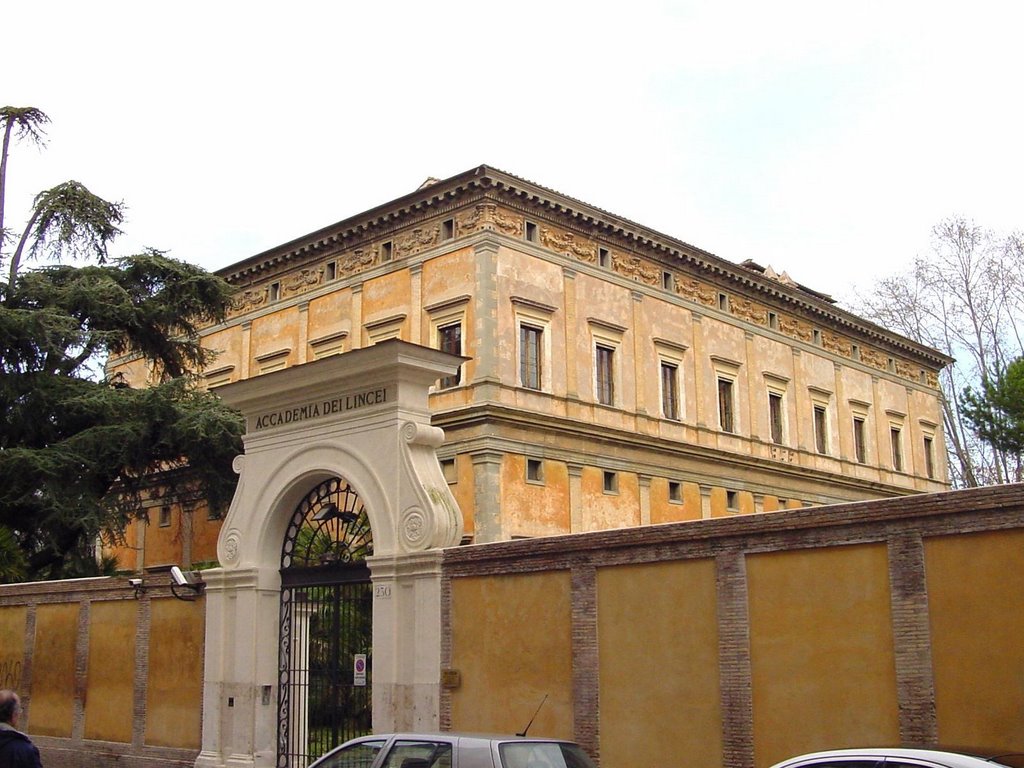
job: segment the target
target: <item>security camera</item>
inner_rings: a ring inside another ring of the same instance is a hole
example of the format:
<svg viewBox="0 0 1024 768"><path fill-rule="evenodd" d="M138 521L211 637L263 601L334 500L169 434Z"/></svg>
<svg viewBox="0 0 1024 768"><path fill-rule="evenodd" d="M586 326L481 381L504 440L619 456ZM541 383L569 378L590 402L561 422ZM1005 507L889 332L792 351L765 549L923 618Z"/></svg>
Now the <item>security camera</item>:
<svg viewBox="0 0 1024 768"><path fill-rule="evenodd" d="M128 581L130 586L134 588L138 588L142 586L142 578L129 578Z"/></svg>
<svg viewBox="0 0 1024 768"><path fill-rule="evenodd" d="M189 581L178 566L175 565L170 568L170 575L175 585L182 586L190 585Z"/></svg>

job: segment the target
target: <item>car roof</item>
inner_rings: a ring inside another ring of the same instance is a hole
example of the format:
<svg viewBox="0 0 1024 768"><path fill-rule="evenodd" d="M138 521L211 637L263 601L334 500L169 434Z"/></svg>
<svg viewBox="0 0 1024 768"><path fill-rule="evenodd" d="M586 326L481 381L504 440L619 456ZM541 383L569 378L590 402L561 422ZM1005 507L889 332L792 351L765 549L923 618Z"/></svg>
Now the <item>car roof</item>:
<svg viewBox="0 0 1024 768"><path fill-rule="evenodd" d="M772 768L790 766L830 758L882 757L926 761L956 768L978 768L1000 764L999 756L1003 754L1007 756L1017 754L1011 751L1003 752L996 750L989 751L983 750L957 751L936 748L875 747L829 750L805 754L782 761Z"/></svg>

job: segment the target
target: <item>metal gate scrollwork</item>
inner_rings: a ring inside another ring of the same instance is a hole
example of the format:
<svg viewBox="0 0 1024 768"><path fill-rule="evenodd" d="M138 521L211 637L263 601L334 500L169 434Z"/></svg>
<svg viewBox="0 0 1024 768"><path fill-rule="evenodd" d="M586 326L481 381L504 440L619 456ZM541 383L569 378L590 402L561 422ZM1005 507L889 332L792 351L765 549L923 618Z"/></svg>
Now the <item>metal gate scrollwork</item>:
<svg viewBox="0 0 1024 768"><path fill-rule="evenodd" d="M371 732L372 589L365 558L372 554L372 537L367 513L356 491L342 478L332 478L316 486L297 506L288 527L282 547L278 719L278 768L301 768L344 740Z"/></svg>

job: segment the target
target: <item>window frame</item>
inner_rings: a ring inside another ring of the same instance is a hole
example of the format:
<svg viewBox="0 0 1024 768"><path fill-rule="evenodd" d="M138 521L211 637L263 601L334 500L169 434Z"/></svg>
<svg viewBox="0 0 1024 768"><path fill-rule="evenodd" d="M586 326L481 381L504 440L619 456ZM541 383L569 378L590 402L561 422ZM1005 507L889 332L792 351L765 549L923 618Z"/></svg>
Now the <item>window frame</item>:
<svg viewBox="0 0 1024 768"><path fill-rule="evenodd" d="M556 308L529 299L513 296L511 300L514 312L515 344L515 377L516 387L539 392L551 392L551 359L552 317ZM535 356L536 386L529 385L524 378L524 365L527 361L524 348L524 335L526 331L536 334L536 342L531 348Z"/></svg>

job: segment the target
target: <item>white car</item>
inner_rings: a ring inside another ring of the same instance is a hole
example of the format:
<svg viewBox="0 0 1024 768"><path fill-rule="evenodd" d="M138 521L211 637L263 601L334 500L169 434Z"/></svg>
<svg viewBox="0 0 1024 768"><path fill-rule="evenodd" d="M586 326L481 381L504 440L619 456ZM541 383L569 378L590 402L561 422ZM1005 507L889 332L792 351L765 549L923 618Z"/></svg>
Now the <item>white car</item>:
<svg viewBox="0 0 1024 768"><path fill-rule="evenodd" d="M833 750L806 754L779 762L772 768L1005 768L1024 768L1024 753L1008 751L949 751L941 749L895 748L860 748Z"/></svg>
<svg viewBox="0 0 1024 768"><path fill-rule="evenodd" d="M332 750L310 765L309 768L597 768L579 745L565 740L516 736L489 736L448 733L417 734L413 733L367 735L351 740Z"/></svg>

